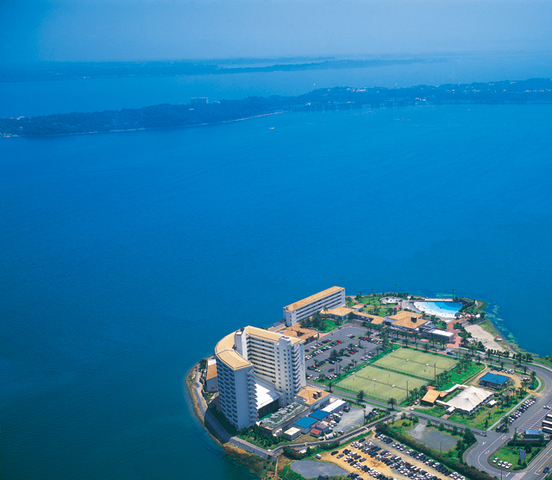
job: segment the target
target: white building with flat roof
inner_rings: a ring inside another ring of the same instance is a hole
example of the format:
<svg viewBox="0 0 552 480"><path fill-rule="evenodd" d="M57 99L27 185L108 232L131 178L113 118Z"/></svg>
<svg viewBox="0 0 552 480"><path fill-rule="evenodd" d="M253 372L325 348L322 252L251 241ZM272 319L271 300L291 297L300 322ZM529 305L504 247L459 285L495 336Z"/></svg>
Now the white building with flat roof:
<svg viewBox="0 0 552 480"><path fill-rule="evenodd" d="M308 318L318 312L342 306L346 304L345 293L345 288L335 286L315 294L284 307L283 312L286 325L290 326L299 322L303 319Z"/></svg>
<svg viewBox="0 0 552 480"><path fill-rule="evenodd" d="M254 327L248 326L226 336L220 340L215 348L215 357L217 362L219 397L219 404L228 421L239 430L250 426L262 416L290 403L306 384L304 352L304 343L301 339L289 337L278 333Z"/></svg>

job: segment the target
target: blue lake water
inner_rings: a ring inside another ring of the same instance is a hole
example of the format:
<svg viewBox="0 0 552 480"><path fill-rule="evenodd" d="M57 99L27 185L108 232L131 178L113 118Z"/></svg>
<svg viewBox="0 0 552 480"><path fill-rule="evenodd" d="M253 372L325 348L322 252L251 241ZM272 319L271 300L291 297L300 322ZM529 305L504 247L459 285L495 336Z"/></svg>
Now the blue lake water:
<svg viewBox="0 0 552 480"><path fill-rule="evenodd" d="M443 291L490 301L523 346L542 354L548 353L548 304L534 299L547 299L549 274L552 268L552 206L549 183L552 170L552 118L550 106L471 106L411 106L392 109L283 114L223 125L172 130L34 139L13 138L0 140L1 289L0 416L2 427L2 476L6 479L116 479L246 478L247 472L227 459L195 419L183 389L183 377L197 359L210 354L219 337L246 324L267 325L282 317L282 306L332 285L343 285L349 292L398 290L430 296Z"/></svg>

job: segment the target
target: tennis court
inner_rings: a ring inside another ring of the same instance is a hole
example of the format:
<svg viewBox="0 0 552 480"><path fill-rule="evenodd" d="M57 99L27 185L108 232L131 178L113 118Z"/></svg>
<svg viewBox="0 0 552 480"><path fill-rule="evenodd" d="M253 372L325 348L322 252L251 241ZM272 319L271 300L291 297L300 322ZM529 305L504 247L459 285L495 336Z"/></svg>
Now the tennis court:
<svg viewBox="0 0 552 480"><path fill-rule="evenodd" d="M394 398L399 403L406 399L406 381L408 381L408 388L411 390L426 384L426 381L391 371L371 366L367 366L358 372L347 377L339 382L338 386L357 393L362 389L366 396L371 396L374 398L386 401L390 398Z"/></svg>
<svg viewBox="0 0 552 480"><path fill-rule="evenodd" d="M394 351L377 361L373 364L400 374L412 375L426 379L431 380L437 375L445 371L449 370L456 365L457 361L449 357L427 353L417 350L405 348L401 348Z"/></svg>

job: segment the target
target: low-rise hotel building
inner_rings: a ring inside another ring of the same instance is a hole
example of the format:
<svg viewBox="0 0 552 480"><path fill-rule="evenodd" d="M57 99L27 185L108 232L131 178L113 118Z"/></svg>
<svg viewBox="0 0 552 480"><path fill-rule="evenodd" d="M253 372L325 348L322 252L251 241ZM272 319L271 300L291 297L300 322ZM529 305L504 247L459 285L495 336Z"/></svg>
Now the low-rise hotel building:
<svg viewBox="0 0 552 480"><path fill-rule="evenodd" d="M302 320L311 316L320 311L334 308L344 306L346 302L345 293L345 288L335 286L315 294L284 307L283 312L286 326L294 325Z"/></svg>
<svg viewBox="0 0 552 480"><path fill-rule="evenodd" d="M226 336L218 342L215 348L215 354L218 376L219 404L227 420L239 430L250 426L263 416L291 403L293 399L306 385L304 353L304 343L301 339L289 337L278 333L254 327L248 326Z"/></svg>

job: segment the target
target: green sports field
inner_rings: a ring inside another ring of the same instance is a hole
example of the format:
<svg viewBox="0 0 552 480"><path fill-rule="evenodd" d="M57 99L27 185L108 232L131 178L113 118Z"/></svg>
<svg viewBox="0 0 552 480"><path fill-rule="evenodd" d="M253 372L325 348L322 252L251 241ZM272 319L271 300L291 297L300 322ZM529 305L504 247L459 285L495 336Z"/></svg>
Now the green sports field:
<svg viewBox="0 0 552 480"><path fill-rule="evenodd" d="M394 351L377 361L373 364L394 372L423 378L429 380L433 379L434 375L450 369L456 365L457 361L452 358L442 355L437 355L407 348L401 348Z"/></svg>
<svg viewBox="0 0 552 480"><path fill-rule="evenodd" d="M347 377L339 382L338 386L354 392L364 391L366 396L371 396L374 398L386 401L390 398L394 398L399 403L406 399L406 382L408 379L408 388L411 390L426 384L426 381L391 371L371 366L366 366L358 372Z"/></svg>

